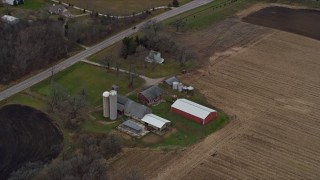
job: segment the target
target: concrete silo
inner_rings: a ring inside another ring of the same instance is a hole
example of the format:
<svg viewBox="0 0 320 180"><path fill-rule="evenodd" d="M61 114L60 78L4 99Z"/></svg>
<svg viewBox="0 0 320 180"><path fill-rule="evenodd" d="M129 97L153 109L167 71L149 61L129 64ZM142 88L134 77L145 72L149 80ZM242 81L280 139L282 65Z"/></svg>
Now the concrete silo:
<svg viewBox="0 0 320 180"><path fill-rule="evenodd" d="M109 99L110 105L109 103L110 109L110 120L116 120L117 118L117 91L113 90L111 90L110 93Z"/></svg>
<svg viewBox="0 0 320 180"><path fill-rule="evenodd" d="M109 118L110 112L110 106L109 99L110 93L107 91L103 93L103 116L107 118L108 116Z"/></svg>

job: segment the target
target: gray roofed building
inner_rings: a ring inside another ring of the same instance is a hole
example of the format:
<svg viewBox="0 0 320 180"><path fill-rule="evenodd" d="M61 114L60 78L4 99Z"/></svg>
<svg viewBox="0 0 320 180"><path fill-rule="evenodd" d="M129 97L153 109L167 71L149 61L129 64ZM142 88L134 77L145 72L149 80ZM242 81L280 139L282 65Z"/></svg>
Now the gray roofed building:
<svg viewBox="0 0 320 180"><path fill-rule="evenodd" d="M151 109L141 104L135 102L129 99L125 106L124 114L135 119L141 120L145 115L150 113L152 112Z"/></svg>
<svg viewBox="0 0 320 180"><path fill-rule="evenodd" d="M142 128L132 121L130 120L128 120L122 123L122 124L127 127L136 132L141 132L142 130Z"/></svg>
<svg viewBox="0 0 320 180"><path fill-rule="evenodd" d="M152 86L148 88L138 94L139 100L142 102L146 104L152 104L160 100L161 100L162 96L164 92L162 89L157 86Z"/></svg>
<svg viewBox="0 0 320 180"><path fill-rule="evenodd" d="M151 113L151 109L141 104L135 102L129 99L125 96L118 95L117 100L117 109L119 114L125 114L125 115L139 120L142 119L145 114Z"/></svg>
<svg viewBox="0 0 320 180"><path fill-rule="evenodd" d="M172 86L172 83L175 82L179 82L179 80L174 76L171 77L165 80L165 84L166 83L171 86Z"/></svg>
<svg viewBox="0 0 320 180"><path fill-rule="evenodd" d="M120 104L125 105L126 103L129 99L125 96L118 95L117 98L117 103Z"/></svg>

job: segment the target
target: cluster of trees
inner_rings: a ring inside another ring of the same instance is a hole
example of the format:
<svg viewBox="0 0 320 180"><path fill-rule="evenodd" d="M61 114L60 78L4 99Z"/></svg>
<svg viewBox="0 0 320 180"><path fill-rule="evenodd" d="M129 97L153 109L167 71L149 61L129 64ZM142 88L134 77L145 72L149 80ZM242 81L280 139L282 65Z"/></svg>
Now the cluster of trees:
<svg viewBox="0 0 320 180"><path fill-rule="evenodd" d="M33 71L47 66L58 60L67 56L69 51L74 46L66 40L64 38L60 22L56 22L48 19L43 20L39 20L31 23L20 20L20 22L15 25L0 24L0 84L8 83L21 77Z"/></svg>
<svg viewBox="0 0 320 180"><path fill-rule="evenodd" d="M75 94L71 94L66 91L63 87L56 83L52 81L51 84L51 90L50 95L47 101L47 108L49 112L58 112L60 116L61 114L63 117L63 122L66 128L74 129L75 128L79 126L81 122L81 118L78 118L84 111L88 106L87 94L85 89L81 89L81 91Z"/></svg>
<svg viewBox="0 0 320 180"><path fill-rule="evenodd" d="M56 163L52 163L47 170L47 173L44 175L45 179L51 180L70 179L78 179L89 180L93 179L98 180L104 180L108 179L107 169L106 164L106 159L112 157L120 152L121 152L121 141L119 137L114 134L110 134L101 136L95 136L87 134L81 134L78 138L77 143L79 147L77 154L70 157L63 156L62 162Z"/></svg>
<svg viewBox="0 0 320 180"><path fill-rule="evenodd" d="M137 35L135 38L131 37L127 37L123 39L122 44L122 48L120 53L121 57L125 58L129 55L133 54L136 52L136 48L140 45L146 48L147 49L152 49L158 51L162 53L166 53L170 55L175 59L179 61L181 67L184 67L186 62L192 57L193 53L189 52L187 52L185 48L179 44L174 41L168 34L163 31L163 25L157 21L151 20L144 24L142 28L142 32L143 34L141 38L140 39Z"/></svg>
<svg viewBox="0 0 320 180"><path fill-rule="evenodd" d="M34 178L36 179L59 180L67 179L100 180L108 180L108 172L106 163L106 159L110 158L121 152L122 148L120 138L114 134L111 134L99 136L95 136L87 134L82 134L77 137L76 143L79 148L76 153L65 155L63 151L58 161L56 161L45 167L42 162L31 162L27 163L19 169L11 174L9 180L26 180ZM127 176L137 177L137 172L133 171ZM39 173L43 168L44 166L45 168L43 172Z"/></svg>

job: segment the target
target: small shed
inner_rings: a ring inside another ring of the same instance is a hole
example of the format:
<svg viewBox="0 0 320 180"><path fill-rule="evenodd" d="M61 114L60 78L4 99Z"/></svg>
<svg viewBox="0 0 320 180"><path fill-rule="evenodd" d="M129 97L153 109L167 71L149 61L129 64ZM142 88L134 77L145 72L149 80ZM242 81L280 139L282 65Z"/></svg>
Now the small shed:
<svg viewBox="0 0 320 180"><path fill-rule="evenodd" d="M149 53L149 54L145 59L146 62L155 63L161 64L165 61L164 60L161 56L161 53L153 50L152 49Z"/></svg>
<svg viewBox="0 0 320 180"><path fill-rule="evenodd" d="M217 117L217 111L213 109L209 108L194 102L190 101L186 99L177 99L171 106L171 111L180 115L186 118L196 122L204 125L208 123Z"/></svg>
<svg viewBox="0 0 320 180"><path fill-rule="evenodd" d="M151 86L138 94L139 101L145 104L151 105L152 104L157 102L162 99L162 96L164 92L162 89L157 86Z"/></svg>
<svg viewBox="0 0 320 180"><path fill-rule="evenodd" d="M174 81L175 82L179 82L179 80L174 76L173 76L169 78L164 81L165 83L172 87Z"/></svg>
<svg viewBox="0 0 320 180"><path fill-rule="evenodd" d="M5 22L5 23L13 25L11 24L15 24L19 22L19 18L14 17L14 16L5 15L1 17L1 21Z"/></svg>
<svg viewBox="0 0 320 180"><path fill-rule="evenodd" d="M123 121L122 125L134 132L136 133L140 133L143 129L135 123L133 121L129 120L128 120L124 122Z"/></svg>
<svg viewBox="0 0 320 180"><path fill-rule="evenodd" d="M172 122L168 120L153 114L147 114L140 120L145 123L146 126L150 126L157 130L161 131L168 127L171 123Z"/></svg>

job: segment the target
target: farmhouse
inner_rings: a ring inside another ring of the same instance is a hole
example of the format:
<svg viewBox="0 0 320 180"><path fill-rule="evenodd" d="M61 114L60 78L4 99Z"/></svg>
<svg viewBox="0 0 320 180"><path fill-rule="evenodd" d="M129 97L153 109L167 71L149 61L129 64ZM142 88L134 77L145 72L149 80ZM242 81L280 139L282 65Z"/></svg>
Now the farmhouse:
<svg viewBox="0 0 320 180"><path fill-rule="evenodd" d="M3 3L11 5L15 5L24 4L24 0L3 0Z"/></svg>
<svg viewBox="0 0 320 180"><path fill-rule="evenodd" d="M11 24L15 24L19 22L19 19L15 17L7 15L5 15L1 17L1 21L5 22L5 23L13 25Z"/></svg>
<svg viewBox="0 0 320 180"><path fill-rule="evenodd" d="M145 104L151 105L152 104L157 102L162 99L162 96L164 92L162 89L157 86L151 86L138 94L139 101Z"/></svg>
<svg viewBox="0 0 320 180"><path fill-rule="evenodd" d="M171 111L180 115L186 118L196 122L204 125L208 123L214 119L217 115L217 111L204 106L188 100L186 99L177 99L171 106Z"/></svg>
<svg viewBox="0 0 320 180"><path fill-rule="evenodd" d="M153 114L147 114L141 119L142 123L143 121L146 127L150 127L157 130L161 131L168 127L171 123L172 122L161 117L157 116Z"/></svg>
<svg viewBox="0 0 320 180"><path fill-rule="evenodd" d="M146 63L147 62L153 63L152 62L156 63L161 64L165 61L163 60L165 59L161 58L161 53L156 51L151 50L149 53L149 54L145 59Z"/></svg>

